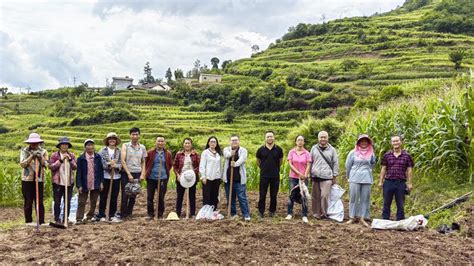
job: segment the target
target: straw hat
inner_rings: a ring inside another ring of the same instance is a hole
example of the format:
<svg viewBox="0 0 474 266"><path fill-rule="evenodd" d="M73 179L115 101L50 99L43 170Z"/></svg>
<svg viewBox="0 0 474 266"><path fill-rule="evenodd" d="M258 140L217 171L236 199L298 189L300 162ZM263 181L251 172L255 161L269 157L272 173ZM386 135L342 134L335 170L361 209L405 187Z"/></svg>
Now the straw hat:
<svg viewBox="0 0 474 266"><path fill-rule="evenodd" d="M39 134L35 133L31 133L26 141L23 142L30 144L40 143L44 143L45 142L41 139Z"/></svg>
<svg viewBox="0 0 474 266"><path fill-rule="evenodd" d="M167 217L166 220L175 221L180 220L176 212L170 212Z"/></svg>
<svg viewBox="0 0 474 266"><path fill-rule="evenodd" d="M107 146L108 146L108 140L111 138L115 138L117 141L117 145L116 143L117 147L121 142L121 140L115 132L111 132L109 133L108 133L106 137L103 140L104 145Z"/></svg>
<svg viewBox="0 0 474 266"><path fill-rule="evenodd" d="M189 188L193 186L195 183L196 179L196 175L194 171L192 170L187 170L183 172L182 173L179 180L180 185L185 188Z"/></svg>

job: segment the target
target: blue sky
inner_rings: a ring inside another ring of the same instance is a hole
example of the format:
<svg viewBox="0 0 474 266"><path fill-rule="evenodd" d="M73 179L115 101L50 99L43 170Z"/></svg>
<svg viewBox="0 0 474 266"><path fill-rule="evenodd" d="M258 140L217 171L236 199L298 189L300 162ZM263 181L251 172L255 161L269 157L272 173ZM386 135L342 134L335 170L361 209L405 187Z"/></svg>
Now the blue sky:
<svg viewBox="0 0 474 266"><path fill-rule="evenodd" d="M210 65L209 59L215 56L222 61L229 59L234 60L250 56L252 44L258 44L262 50L283 35L289 27L301 23L318 23L337 18L357 16L389 11L402 4L404 0L354 0L350 1L342 0L245 0L197 1L185 0L115 1L103 0L69 1L0 1L0 86L8 86L15 92L20 88L31 87L33 91L73 85L74 76L77 83L86 82L92 86L104 86L107 78L111 81L112 76L129 76L134 78L134 84L143 76L143 65L149 60L155 77L163 77L167 68L189 70L196 59Z"/></svg>

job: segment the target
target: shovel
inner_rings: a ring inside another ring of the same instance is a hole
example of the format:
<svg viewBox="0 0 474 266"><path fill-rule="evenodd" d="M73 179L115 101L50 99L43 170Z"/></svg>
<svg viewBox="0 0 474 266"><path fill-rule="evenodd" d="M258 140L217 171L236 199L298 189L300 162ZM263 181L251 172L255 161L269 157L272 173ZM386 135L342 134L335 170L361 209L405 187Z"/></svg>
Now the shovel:
<svg viewBox="0 0 474 266"><path fill-rule="evenodd" d="M233 183L234 167L232 167L232 162L234 162L234 156L233 154L231 161L231 162L229 165L230 168L231 166L230 173L230 180L227 182L231 182L229 184L229 191L228 206L228 210L227 212L228 218L231 218L231 207L232 197L233 187Z"/></svg>
<svg viewBox="0 0 474 266"><path fill-rule="evenodd" d="M36 230L39 231L40 222L39 221L39 214L40 216L39 209L39 185L38 181L39 175L38 170L39 172L39 163L38 159L35 159L35 183L36 201Z"/></svg>
<svg viewBox="0 0 474 266"><path fill-rule="evenodd" d="M110 207L111 197L113 182L115 174L115 168L112 168L111 172L111 176L109 184L109 189L107 198L106 211L106 220L109 221L110 217Z"/></svg>

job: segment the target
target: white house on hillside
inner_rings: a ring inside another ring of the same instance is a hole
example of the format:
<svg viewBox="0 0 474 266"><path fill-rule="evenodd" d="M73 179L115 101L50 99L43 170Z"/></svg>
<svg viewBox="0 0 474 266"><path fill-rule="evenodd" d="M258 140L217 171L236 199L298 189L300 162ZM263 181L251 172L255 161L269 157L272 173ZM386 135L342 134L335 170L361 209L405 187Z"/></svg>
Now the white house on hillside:
<svg viewBox="0 0 474 266"><path fill-rule="evenodd" d="M128 89L133 90L149 90L164 91L168 91L172 89L168 84L164 83L143 83L145 84L132 85L128 86Z"/></svg>
<svg viewBox="0 0 474 266"><path fill-rule="evenodd" d="M222 75L212 74L200 74L199 79L199 83L220 83L222 79Z"/></svg>
<svg viewBox="0 0 474 266"><path fill-rule="evenodd" d="M123 77L113 77L112 80L111 87L115 89L116 90L123 90L128 88L129 86L133 85L133 78L130 78L127 76Z"/></svg>

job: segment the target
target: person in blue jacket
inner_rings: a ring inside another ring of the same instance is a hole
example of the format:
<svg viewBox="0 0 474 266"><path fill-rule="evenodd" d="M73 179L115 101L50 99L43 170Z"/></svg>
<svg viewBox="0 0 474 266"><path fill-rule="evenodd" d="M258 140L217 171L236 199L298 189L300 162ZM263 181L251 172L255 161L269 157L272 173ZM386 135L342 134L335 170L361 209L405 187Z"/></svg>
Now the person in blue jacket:
<svg viewBox="0 0 474 266"><path fill-rule="evenodd" d="M77 225L85 222L88 220L95 221L99 220L97 215L94 215L98 199L100 192L103 188L104 171L102 162L102 158L99 154L95 152L95 142L91 139L87 139L84 143L85 152L80 155L77 162L76 186L79 193L78 200L78 206L76 215ZM85 218L83 217L88 196L90 200L90 208Z"/></svg>

